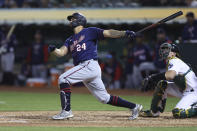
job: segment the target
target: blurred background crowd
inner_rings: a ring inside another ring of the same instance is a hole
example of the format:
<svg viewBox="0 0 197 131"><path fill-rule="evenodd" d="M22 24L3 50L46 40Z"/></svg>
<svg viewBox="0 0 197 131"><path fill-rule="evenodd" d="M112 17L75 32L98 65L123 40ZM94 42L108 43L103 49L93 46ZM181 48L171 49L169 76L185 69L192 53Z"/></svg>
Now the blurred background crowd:
<svg viewBox="0 0 197 131"><path fill-rule="evenodd" d="M197 7L197 1L195 0L1 0L0 3L0 7L5 8L76 8L80 7L87 8L85 7L92 8L121 8L132 7L157 6L170 6L189 7Z"/></svg>
<svg viewBox="0 0 197 131"><path fill-rule="evenodd" d="M2 85L31 86L31 82L39 82L45 85L57 86L57 81L58 75L73 66L71 57L69 55L59 59L49 54L47 48L49 44L55 44L59 47L63 44L65 39L72 34L72 31L68 25L61 24L51 25L46 24L42 25L31 24L29 25L18 24L13 34L7 39L7 35L11 27L12 26L5 23L0 25L0 60L1 66L0 81ZM150 32L137 35L135 40L130 40L123 38L118 40L108 39L101 41L98 46L99 54L99 62L102 70L103 80L107 88L111 89L130 88L141 89L141 83L143 79L150 74L165 71L166 63L159 58L159 46L165 42L171 43L176 41L182 44L195 43L197 44L197 22L195 19L195 12L188 12L185 14L185 23L173 23L169 25L164 25L154 29ZM170 6L197 7L197 0L176 0L172 1L168 0L162 0L158 1L154 0L112 0L87 0L12 0L0 0L0 8L73 8L78 7L101 8L114 8L118 7L119 8L151 6ZM121 30L127 30L127 29L136 31L150 24L150 23L141 24L135 23L131 25L127 23L113 24L114 23L108 24L99 23L95 24L89 24L86 26L94 26L105 29L109 29L111 28Z"/></svg>

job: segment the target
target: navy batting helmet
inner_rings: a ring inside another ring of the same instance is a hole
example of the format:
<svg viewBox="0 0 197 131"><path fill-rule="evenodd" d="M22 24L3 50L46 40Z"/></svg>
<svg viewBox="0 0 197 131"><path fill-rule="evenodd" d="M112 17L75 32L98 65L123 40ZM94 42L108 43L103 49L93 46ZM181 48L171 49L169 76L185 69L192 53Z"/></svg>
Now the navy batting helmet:
<svg viewBox="0 0 197 131"><path fill-rule="evenodd" d="M160 56L163 60L167 59L168 56L170 52L175 52L177 57L180 57L180 52L178 46L175 44L163 43L160 47L159 52Z"/></svg>
<svg viewBox="0 0 197 131"><path fill-rule="evenodd" d="M67 19L67 20L71 21L72 18L77 19L71 22L71 26L74 28L80 25L83 26L85 26L87 22L86 18L85 17L85 16L80 13L76 12L77 13L73 13L73 14L68 16Z"/></svg>

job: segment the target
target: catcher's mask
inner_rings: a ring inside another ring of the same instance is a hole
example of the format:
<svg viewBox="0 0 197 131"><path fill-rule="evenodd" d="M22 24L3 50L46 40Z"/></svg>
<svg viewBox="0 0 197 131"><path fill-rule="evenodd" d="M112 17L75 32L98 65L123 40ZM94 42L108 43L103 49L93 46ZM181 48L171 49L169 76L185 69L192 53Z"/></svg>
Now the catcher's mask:
<svg viewBox="0 0 197 131"><path fill-rule="evenodd" d="M74 28L80 25L85 26L87 22L86 17L80 13L76 12L77 13L73 13L73 14L68 16L67 19L67 20L72 22L71 23L72 28ZM71 20L73 18L77 20L71 21Z"/></svg>
<svg viewBox="0 0 197 131"><path fill-rule="evenodd" d="M175 52L177 57L180 57L179 53L179 49L177 45L175 44L164 43L160 46L159 53L159 54L162 60L168 59L167 58L170 52Z"/></svg>

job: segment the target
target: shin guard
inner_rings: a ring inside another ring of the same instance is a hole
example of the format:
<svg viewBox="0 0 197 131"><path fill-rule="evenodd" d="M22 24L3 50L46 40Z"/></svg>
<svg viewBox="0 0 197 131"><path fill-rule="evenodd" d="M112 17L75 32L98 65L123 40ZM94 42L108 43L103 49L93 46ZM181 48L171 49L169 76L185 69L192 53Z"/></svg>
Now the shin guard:
<svg viewBox="0 0 197 131"><path fill-rule="evenodd" d="M189 118L195 116L197 116L197 109L196 108L184 109L180 109L176 108L172 110L172 115L173 113L174 118Z"/></svg>
<svg viewBox="0 0 197 131"><path fill-rule="evenodd" d="M165 91L167 87L167 81L161 80L163 81L158 82L157 86L156 87L155 91L153 95L153 98L151 104L151 110L153 113L157 113L158 111L162 113L164 111L166 103L167 97L167 93L166 95Z"/></svg>
<svg viewBox="0 0 197 131"><path fill-rule="evenodd" d="M71 107L69 106L71 106L70 101L71 94L71 90L69 86L70 85L66 83L62 83L61 85L60 83L60 98L61 102L62 110L70 111Z"/></svg>

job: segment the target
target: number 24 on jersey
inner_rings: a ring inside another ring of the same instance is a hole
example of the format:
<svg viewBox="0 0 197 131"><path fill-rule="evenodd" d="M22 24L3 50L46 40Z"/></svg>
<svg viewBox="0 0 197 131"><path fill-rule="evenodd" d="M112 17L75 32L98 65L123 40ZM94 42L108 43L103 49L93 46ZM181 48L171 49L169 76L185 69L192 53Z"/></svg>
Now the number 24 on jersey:
<svg viewBox="0 0 197 131"><path fill-rule="evenodd" d="M82 49L85 50L86 50L86 44L84 42L82 45L78 44L76 45L77 49L77 51L81 51Z"/></svg>

